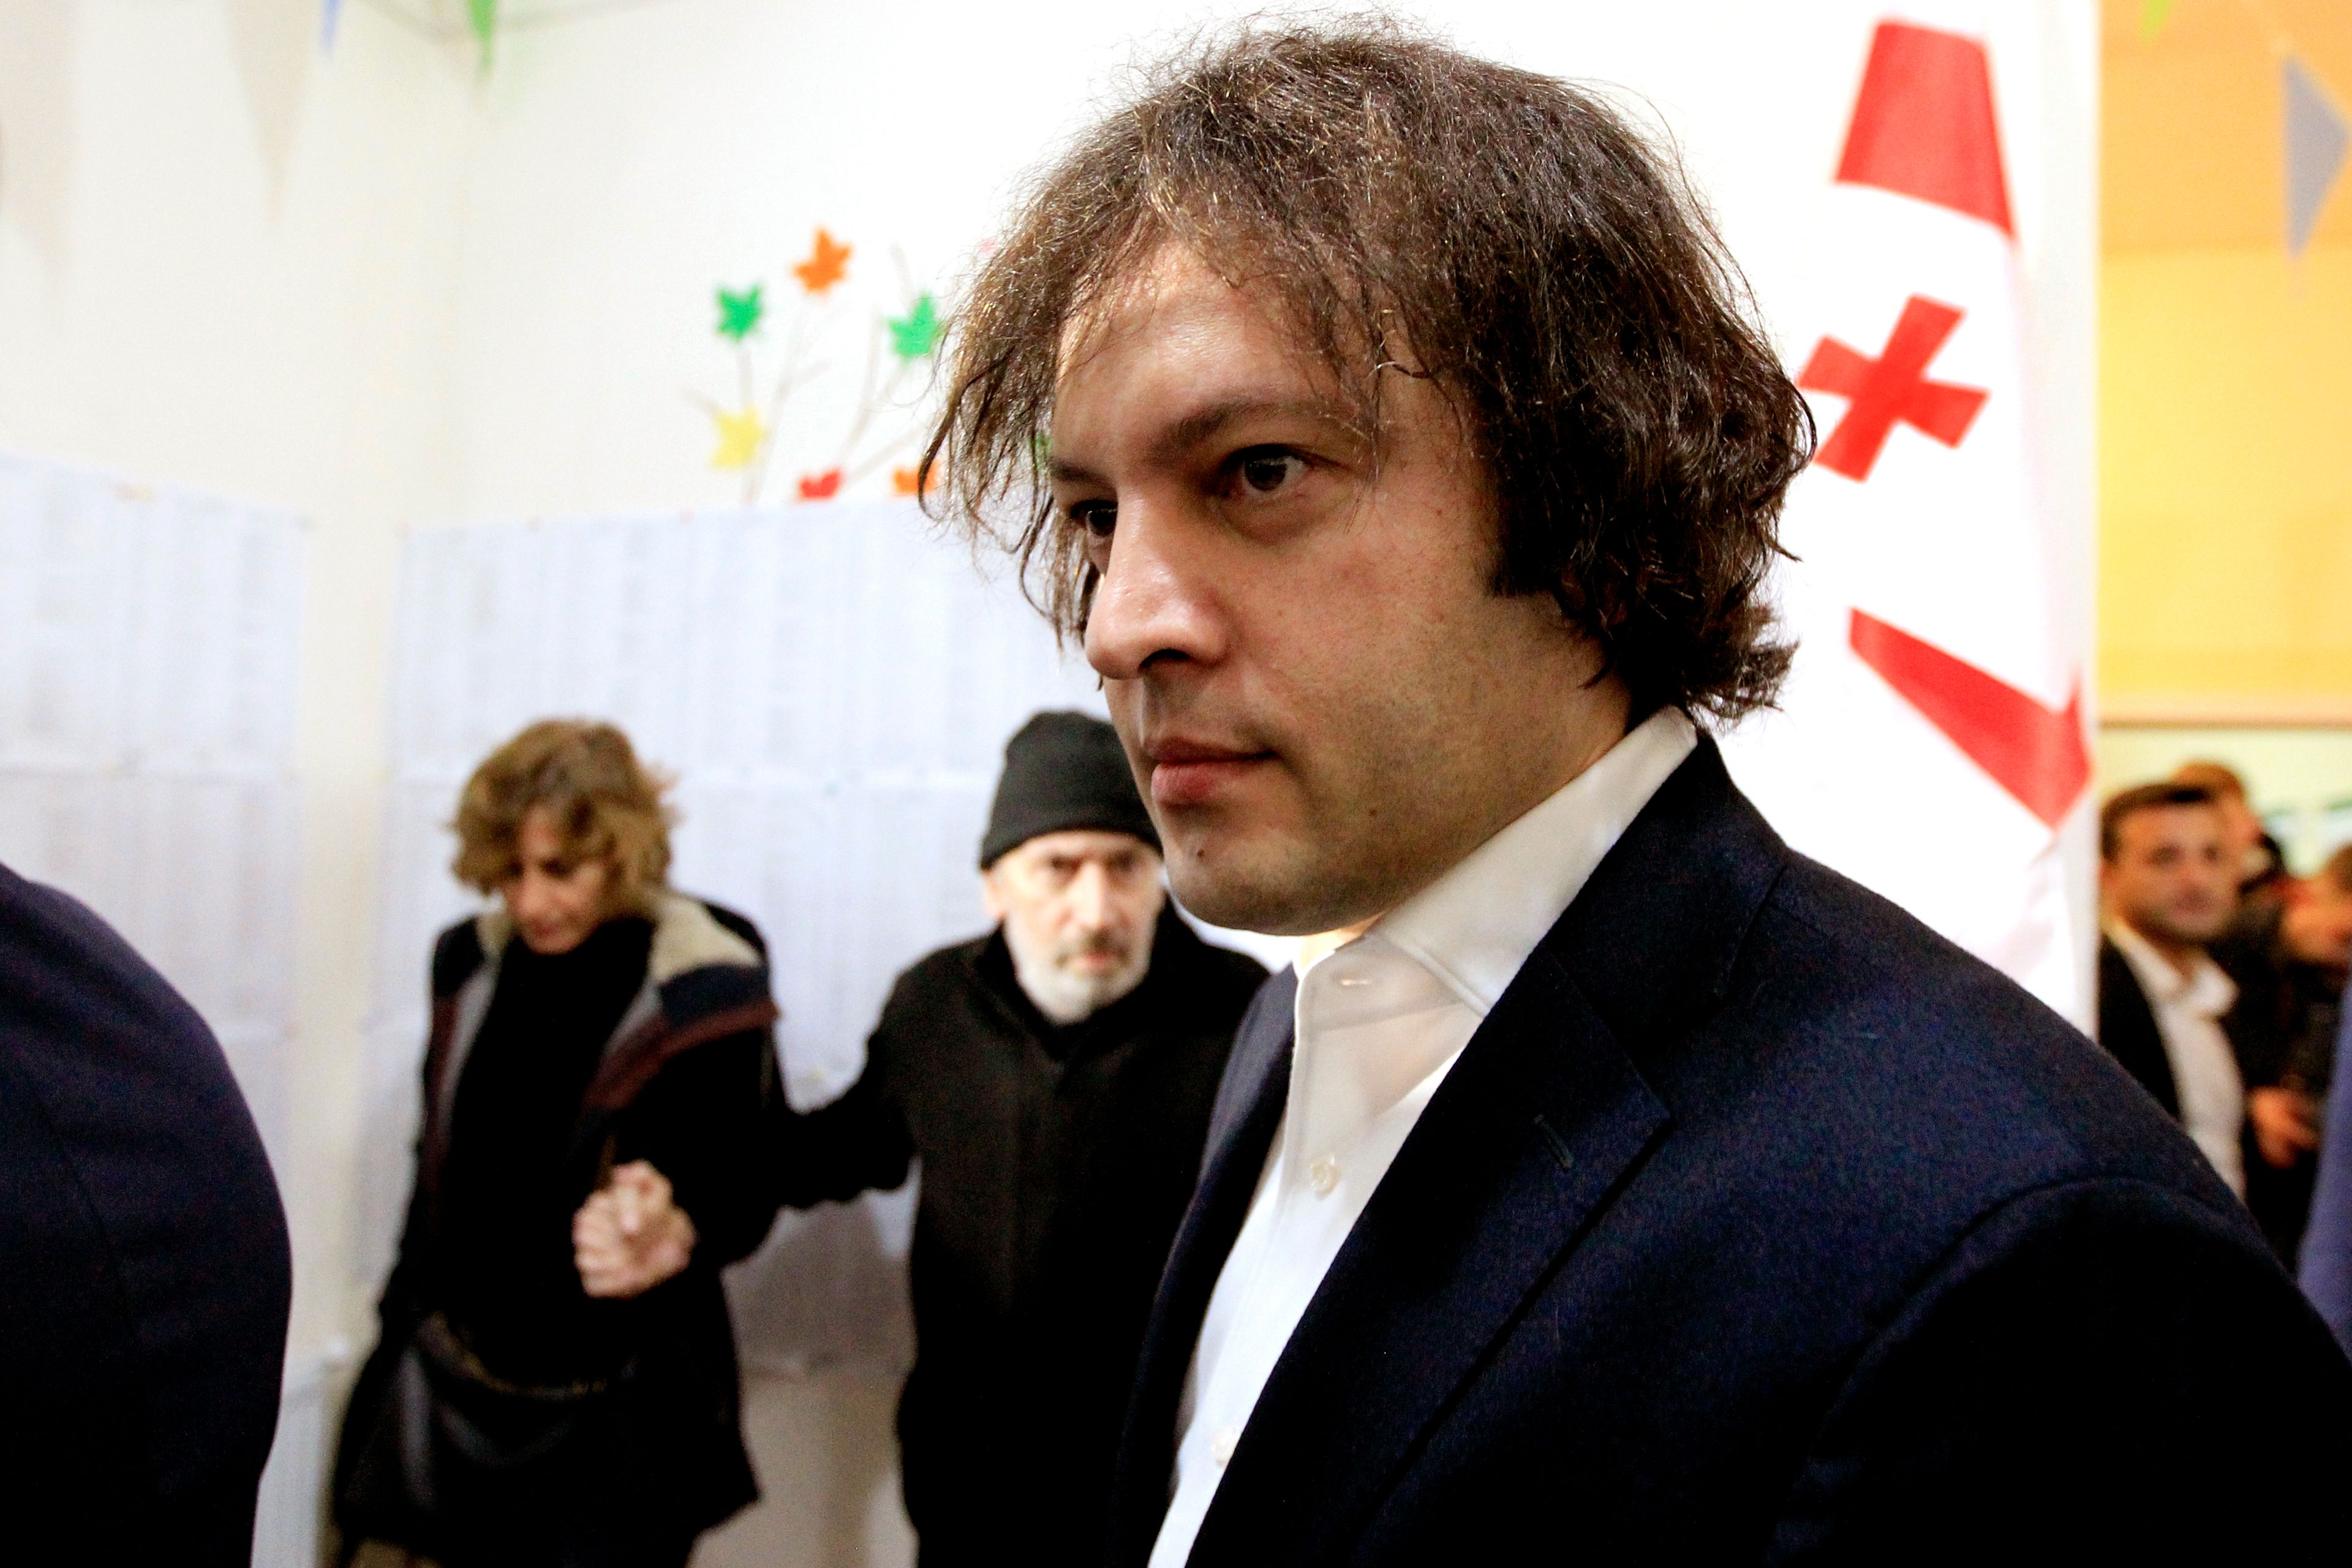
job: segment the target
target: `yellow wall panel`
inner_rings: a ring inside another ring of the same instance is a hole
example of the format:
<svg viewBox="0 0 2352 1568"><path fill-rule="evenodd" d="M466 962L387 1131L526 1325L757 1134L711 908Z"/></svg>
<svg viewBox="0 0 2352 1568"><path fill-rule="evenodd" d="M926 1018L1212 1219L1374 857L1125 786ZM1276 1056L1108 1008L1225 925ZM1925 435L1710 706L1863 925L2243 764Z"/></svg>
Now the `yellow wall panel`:
<svg viewBox="0 0 2352 1568"><path fill-rule="evenodd" d="M2103 264L2100 605L2102 690L2111 704L2129 710L2189 698L2201 711L2241 700L2251 713L2339 699L2352 711L2352 250L2326 249L2291 263L2276 250L2111 254Z"/></svg>
<svg viewBox="0 0 2352 1568"><path fill-rule="evenodd" d="M2339 185L2324 209L2310 252L2297 259L2284 254L2279 50L2291 49L2340 100L2352 94L2352 6L2340 0L2178 0L2155 39L2142 37L2138 0L2106 0L2103 83L2099 616L2101 697L2109 713L2138 719L2352 720L2352 195Z"/></svg>

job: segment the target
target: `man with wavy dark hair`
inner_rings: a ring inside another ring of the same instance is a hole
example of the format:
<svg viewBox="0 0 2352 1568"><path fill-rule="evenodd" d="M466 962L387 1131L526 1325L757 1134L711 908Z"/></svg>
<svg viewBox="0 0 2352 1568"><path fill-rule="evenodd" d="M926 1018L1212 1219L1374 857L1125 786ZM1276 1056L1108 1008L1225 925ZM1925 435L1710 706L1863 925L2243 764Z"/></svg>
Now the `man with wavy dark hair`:
<svg viewBox="0 0 2352 1568"><path fill-rule="evenodd" d="M1309 938L1245 1019L1221 1090L1202 1178L1163 1277L1124 1436L1108 1560L1115 1564L1494 1562L1522 1557L1906 1560L1994 1552L2294 1554L2305 1530L2340 1532L2352 1373L2200 1156L2119 1069L2012 984L1780 842L1735 788L1701 729L1769 701L1788 661L1761 595L1784 489L1811 447L1806 412L1747 309L1735 269L1668 161L1599 95L1374 24L1244 30L1172 62L1049 168L973 283L931 452L958 517L1015 551L1039 605L1086 646L1160 832L1173 891L1208 920Z"/></svg>

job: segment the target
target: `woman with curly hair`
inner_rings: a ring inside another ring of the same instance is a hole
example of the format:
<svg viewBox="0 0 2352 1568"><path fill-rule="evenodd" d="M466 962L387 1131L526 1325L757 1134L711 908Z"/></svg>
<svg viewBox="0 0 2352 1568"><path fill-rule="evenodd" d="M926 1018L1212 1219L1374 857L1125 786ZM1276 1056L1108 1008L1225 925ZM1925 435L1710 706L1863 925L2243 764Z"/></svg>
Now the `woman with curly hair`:
<svg viewBox="0 0 2352 1568"><path fill-rule="evenodd" d="M481 763L457 805L456 874L493 901L436 942L415 1182L397 1262L381 1303L382 1336L352 1402L338 1464L336 1508L349 1547L377 1539L457 1568L676 1568L698 1534L751 1500L757 1492L740 1436L738 1376L719 1269L758 1244L773 1212L756 1176L758 1137L776 1081L768 973L761 939L748 921L667 887L669 809L624 734L608 724L551 720L531 725ZM572 1216L603 1191L625 1209L675 1190L662 1244L687 1258L681 1274L633 1298L620 1295L594 1246L574 1247Z"/></svg>

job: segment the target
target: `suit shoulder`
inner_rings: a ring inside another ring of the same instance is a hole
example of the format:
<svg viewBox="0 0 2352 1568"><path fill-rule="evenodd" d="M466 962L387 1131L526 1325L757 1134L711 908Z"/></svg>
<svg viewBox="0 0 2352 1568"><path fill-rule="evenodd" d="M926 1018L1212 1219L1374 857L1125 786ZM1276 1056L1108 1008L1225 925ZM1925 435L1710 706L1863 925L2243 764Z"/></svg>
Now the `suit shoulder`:
<svg viewBox="0 0 2352 1568"><path fill-rule="evenodd" d="M2079 1030L2018 984L1885 898L1811 859L1791 854L1788 869L1759 912L1754 932L1757 958L1806 982L1798 994L1825 1012L1872 1015L1906 1031L1962 1046L1986 1035L2066 1047L2088 1044Z"/></svg>
<svg viewBox="0 0 2352 1568"><path fill-rule="evenodd" d="M1786 1070L1829 1074L1842 1090L1804 1108L1803 1113L1888 1161L1945 1166L1958 1193L1992 1194L2065 1180L2107 1176L2149 1181L2210 1204L2227 1197L2216 1176L2148 1094L2077 1028L2015 983L1885 900L1816 863L1795 856L1757 918L1744 955L1746 1026L1773 1042Z"/></svg>
<svg viewBox="0 0 2352 1568"><path fill-rule="evenodd" d="M123 1030L138 1037L180 1041L202 1053L218 1054L210 1028L163 976L100 916L70 894L0 869L0 1014L16 1014L37 1028L55 1026L74 1038Z"/></svg>

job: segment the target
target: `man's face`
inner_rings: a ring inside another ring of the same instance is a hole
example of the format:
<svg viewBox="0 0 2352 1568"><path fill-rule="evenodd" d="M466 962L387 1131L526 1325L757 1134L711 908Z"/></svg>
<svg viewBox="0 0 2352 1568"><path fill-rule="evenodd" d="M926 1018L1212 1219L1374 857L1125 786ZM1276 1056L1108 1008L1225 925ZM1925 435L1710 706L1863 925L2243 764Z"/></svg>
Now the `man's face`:
<svg viewBox="0 0 2352 1568"><path fill-rule="evenodd" d="M2159 944L2180 947L2200 946L2221 934L2235 905L2236 870L2228 858L2222 815L2212 805L2183 805L2152 807L2129 813L2117 826L2117 852L2102 868L2102 881L2113 912L2136 931Z"/></svg>
<svg viewBox="0 0 2352 1568"><path fill-rule="evenodd" d="M1428 379L1383 372L1379 442L1350 424L1355 406L1258 291L1227 284L1189 251L1171 246L1066 337L1051 437L1056 507L1087 534L1099 577L1085 644L1168 849L1170 881L1189 910L1217 924L1297 935L1363 922L1409 897L1605 752L1623 733L1628 698L1614 677L1591 683L1601 662L1546 595L1496 595L1497 528L1486 477L1447 400Z"/></svg>
<svg viewBox="0 0 2352 1568"><path fill-rule="evenodd" d="M1003 921L1024 982L1039 1005L1058 1022L1070 1022L1133 988L1148 967L1155 928L1165 897L1160 857L1141 840L1122 833L1075 829L1034 837L1003 855L983 873L983 894L990 916Z"/></svg>

